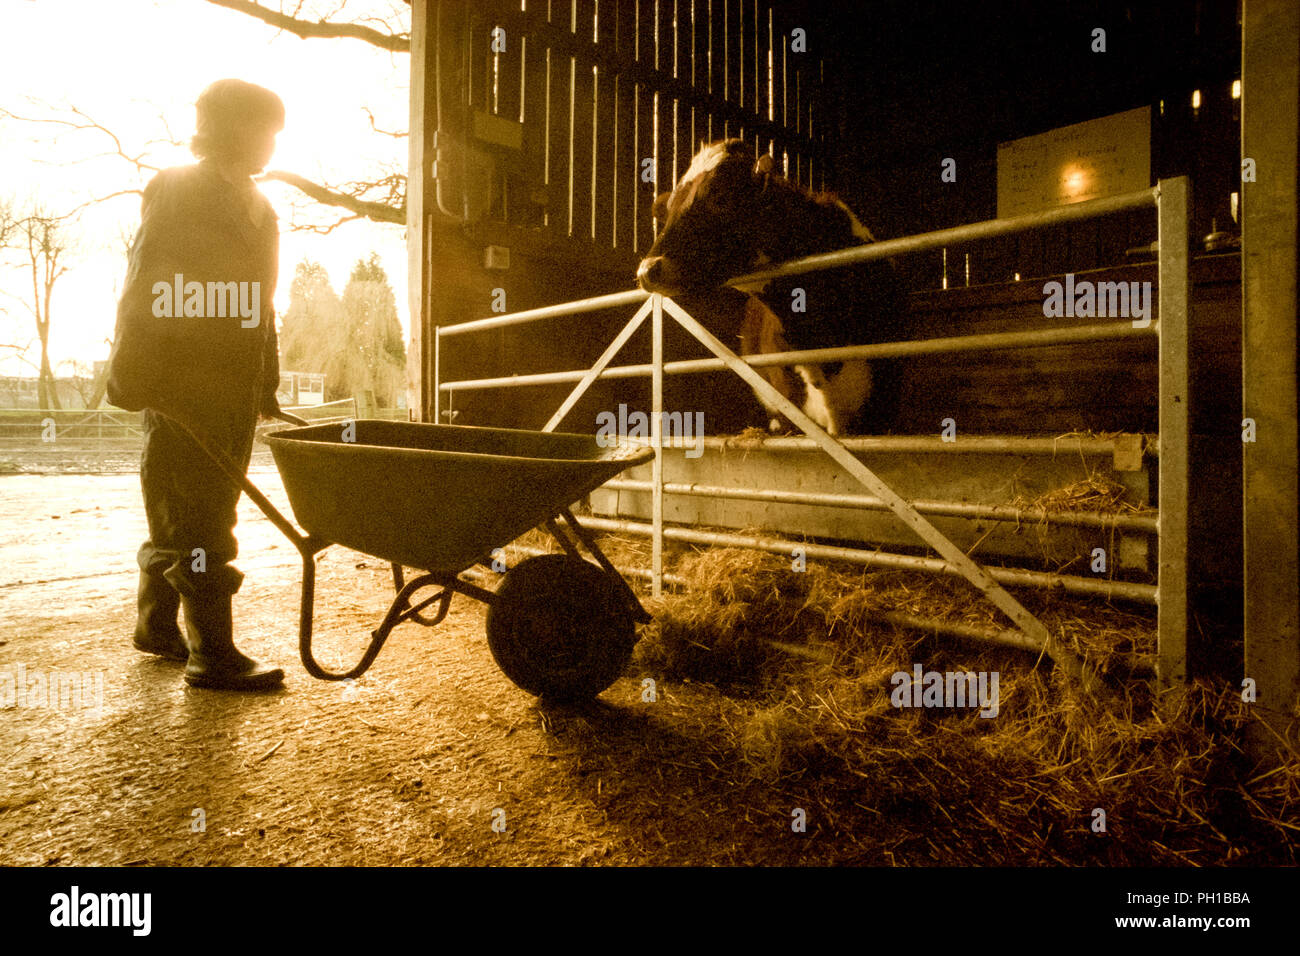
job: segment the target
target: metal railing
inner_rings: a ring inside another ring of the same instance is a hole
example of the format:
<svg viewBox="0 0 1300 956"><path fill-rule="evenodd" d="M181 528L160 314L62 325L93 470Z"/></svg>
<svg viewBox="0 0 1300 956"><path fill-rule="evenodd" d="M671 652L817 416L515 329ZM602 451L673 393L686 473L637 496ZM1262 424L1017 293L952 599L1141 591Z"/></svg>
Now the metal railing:
<svg viewBox="0 0 1300 956"><path fill-rule="evenodd" d="M1157 187L1013 218L976 223L795 260L728 282L735 288L786 276L841 267L1155 206L1159 223L1158 318L1031 331L994 333L739 357L671 299L636 290L479 320L434 330L434 416L441 421L442 395L462 390L577 382L543 430L555 429L596 379L651 377L650 443L656 450L651 479L651 569L656 596L662 586L664 537L710 543L739 540L766 550L814 546L663 527L663 494L683 492L663 482L662 376L731 369L871 492L870 496L835 496L834 506L887 507L940 555L942 560L834 547L835 557L886 566L904 566L964 576L1013 621L1029 647L1048 654L1091 689L1102 690L1096 675L1002 587L1000 581L1017 585L1061 587L1062 576L1011 569L983 569L939 531L921 513L943 514L934 503L906 502L851 453L854 445L883 439L835 440L753 370L759 367L1108 341L1159 336L1159 515L1153 528L1148 515L1143 531L1158 530L1158 584L1154 587L1083 579L1089 586L1071 589L1151 601L1158 605L1158 675L1164 687L1186 680L1188 443L1189 181L1184 177L1160 181ZM441 380L441 340L618 306L640 306L591 369L446 382ZM715 358L668 362L663 361L663 317L665 312L711 351ZM609 367L612 360L648 317L652 324L652 356L649 364ZM634 523L588 518L591 527L629 531ZM700 494L729 494L732 489L713 489ZM962 451L960 441L946 448Z"/></svg>
<svg viewBox="0 0 1300 956"><path fill-rule="evenodd" d="M42 410L38 409L0 409L0 445L21 446L67 443L83 445L135 443L143 438L142 413L123 410L112 406L95 409ZM284 407L286 411L294 412L314 424L334 423L357 417L357 402L352 398L317 405ZM389 416L406 419L406 410L392 412ZM372 417L384 417L384 412L378 412Z"/></svg>
<svg viewBox="0 0 1300 956"><path fill-rule="evenodd" d="M48 410L26 409L0 409L0 440L12 443L32 443L60 441L119 441L137 439L142 435L139 413L113 408Z"/></svg>

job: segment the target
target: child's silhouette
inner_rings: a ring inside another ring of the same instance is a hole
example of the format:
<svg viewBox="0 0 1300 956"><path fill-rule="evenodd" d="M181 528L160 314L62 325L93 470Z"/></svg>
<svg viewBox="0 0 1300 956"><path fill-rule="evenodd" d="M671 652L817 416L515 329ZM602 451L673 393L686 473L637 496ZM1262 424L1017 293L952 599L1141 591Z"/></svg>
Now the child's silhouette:
<svg viewBox="0 0 1300 956"><path fill-rule="evenodd" d="M244 576L230 564L238 552L233 530L241 491L173 420L184 422L246 470L258 417L277 414L278 359L272 300L277 276L278 228L275 213L250 178L267 165L284 122L284 105L274 92L240 80L226 79L211 84L197 100L197 131L190 144L199 164L162 170L145 188L141 225L131 250L109 371L109 400L120 407L145 410L141 481L150 537L137 553L141 571L135 648L186 662L185 680L195 686L246 690L276 686L284 673L242 655L233 644L231 603ZM229 305L231 292L255 303L256 324ZM181 603L185 611L184 635L176 623Z"/></svg>

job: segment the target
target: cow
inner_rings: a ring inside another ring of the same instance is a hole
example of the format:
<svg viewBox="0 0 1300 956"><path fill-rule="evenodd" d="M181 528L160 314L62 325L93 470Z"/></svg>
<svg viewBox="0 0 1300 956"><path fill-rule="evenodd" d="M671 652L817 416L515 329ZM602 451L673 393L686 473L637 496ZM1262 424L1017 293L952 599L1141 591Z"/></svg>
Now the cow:
<svg viewBox="0 0 1300 956"><path fill-rule="evenodd" d="M754 160L753 147L738 138L703 145L674 189L657 197L652 211L662 227L652 247L639 265L637 279L643 289L672 296L702 292L770 264L873 242L872 234L843 202L829 193L814 193L774 172L773 158L765 153ZM741 352L747 354L826 348L894 339L903 300L892 262L878 261L772 280L750 292L741 329ZM845 435L869 400L883 408L882 395L873 395L873 370L866 361L835 362L759 369L765 379L832 435ZM769 406L771 430L781 428L775 410Z"/></svg>

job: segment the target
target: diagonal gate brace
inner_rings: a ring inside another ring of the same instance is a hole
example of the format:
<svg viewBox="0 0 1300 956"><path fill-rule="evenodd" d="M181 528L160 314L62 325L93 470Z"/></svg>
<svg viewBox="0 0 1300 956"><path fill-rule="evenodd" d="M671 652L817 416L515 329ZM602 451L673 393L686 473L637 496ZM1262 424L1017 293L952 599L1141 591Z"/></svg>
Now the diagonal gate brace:
<svg viewBox="0 0 1300 956"><path fill-rule="evenodd" d="M648 298L588 371L584 375L550 419L541 429L545 432L552 432L567 415L641 325L652 309L652 301Z"/></svg>
<svg viewBox="0 0 1300 956"><path fill-rule="evenodd" d="M1043 624L959 548L841 444L833 438L671 299L664 298L662 307L684 328L718 357L768 402L793 422L851 475L878 497L907 525L976 587L1046 654L1089 692L1099 696L1108 696L1108 689L1092 668L1052 635Z"/></svg>

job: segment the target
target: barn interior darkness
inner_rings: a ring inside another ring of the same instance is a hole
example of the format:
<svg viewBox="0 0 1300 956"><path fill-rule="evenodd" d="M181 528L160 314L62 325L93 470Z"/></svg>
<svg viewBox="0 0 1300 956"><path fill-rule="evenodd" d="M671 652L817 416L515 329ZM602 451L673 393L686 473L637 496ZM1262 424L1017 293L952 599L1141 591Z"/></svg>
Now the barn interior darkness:
<svg viewBox="0 0 1300 956"><path fill-rule="evenodd" d="M818 4L817 21L827 44L828 95L834 98L838 119L830 152L833 186L854 208L863 209L882 238L906 235L997 217L997 144L1064 126L1144 106L1152 107L1151 180L1189 174L1195 185L1192 235L1200 236L1231 222L1229 197L1238 179L1239 101L1231 96L1232 82L1240 76L1241 42L1236 0L1159 0L1141 3L1019 0L989 4L930 2ZM972 259L970 284L1010 281L1014 273L1037 276L1122 263L1126 249L1154 239L1154 224L1147 214L1076 227L1082 234L1058 237L1055 246L1033 245L1034 238L985 243ZM942 267L937 256L908 258L914 289L939 287ZM957 183L940 182L940 161L947 156L957 160ZM1106 52L1092 52L1091 35L1096 28L1105 29ZM1200 90L1199 108L1191 99Z"/></svg>

